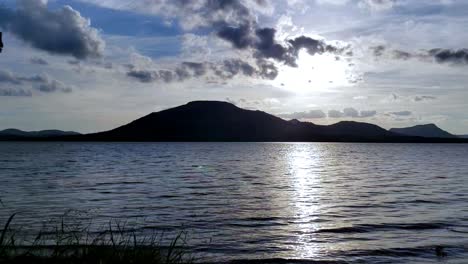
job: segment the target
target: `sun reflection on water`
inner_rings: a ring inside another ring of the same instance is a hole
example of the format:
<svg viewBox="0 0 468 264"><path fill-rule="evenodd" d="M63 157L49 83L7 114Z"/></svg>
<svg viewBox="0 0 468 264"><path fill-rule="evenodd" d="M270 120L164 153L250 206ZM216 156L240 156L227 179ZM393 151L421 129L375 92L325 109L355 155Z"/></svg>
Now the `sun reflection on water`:
<svg viewBox="0 0 468 264"><path fill-rule="evenodd" d="M293 192L291 195L291 206L294 211L298 236L294 250L295 250L298 258L309 258L319 255L320 248L318 248L316 243L312 243L311 232L319 228L316 221L319 215L320 203L320 199L322 191L321 186L321 176L320 171L322 167L320 149L315 144L292 144L287 156Z"/></svg>

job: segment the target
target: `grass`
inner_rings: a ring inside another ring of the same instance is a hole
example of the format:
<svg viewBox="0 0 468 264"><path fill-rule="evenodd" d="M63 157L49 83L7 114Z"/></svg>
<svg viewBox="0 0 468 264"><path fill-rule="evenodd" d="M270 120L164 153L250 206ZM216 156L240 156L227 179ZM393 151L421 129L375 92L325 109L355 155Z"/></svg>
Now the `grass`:
<svg viewBox="0 0 468 264"><path fill-rule="evenodd" d="M3 226L0 235L0 263L69 263L104 264L111 263L115 264L126 263L177 264L193 263L193 259L186 248L186 232L181 232L166 245L163 245L163 234L156 234L143 236L134 230L127 228L125 223L110 221L105 229L99 232L91 231L91 224L85 226L75 223L65 223L64 217L57 223L44 226L34 237L21 234L20 229L12 227L17 214L12 214Z"/></svg>

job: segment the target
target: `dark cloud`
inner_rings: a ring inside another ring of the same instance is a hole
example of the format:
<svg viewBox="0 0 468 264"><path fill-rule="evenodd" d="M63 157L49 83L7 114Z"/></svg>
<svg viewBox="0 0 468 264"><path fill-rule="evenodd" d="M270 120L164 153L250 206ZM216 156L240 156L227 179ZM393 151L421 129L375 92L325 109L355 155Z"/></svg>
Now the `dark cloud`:
<svg viewBox="0 0 468 264"><path fill-rule="evenodd" d="M25 97L32 96L32 92L30 90L26 90L21 88L6 88L0 87L0 96L20 96Z"/></svg>
<svg viewBox="0 0 468 264"><path fill-rule="evenodd" d="M297 112L289 114L282 114L279 116L288 119L318 119L325 118L326 116L326 114L321 110L309 110L311 111L301 112Z"/></svg>
<svg viewBox="0 0 468 264"><path fill-rule="evenodd" d="M259 68L259 70L258 75L263 78L272 80L276 78L278 74L278 70L276 66L274 64L270 62L265 60L260 59L256 61Z"/></svg>
<svg viewBox="0 0 468 264"><path fill-rule="evenodd" d="M391 58L402 60L407 60L412 58L416 55L402 50L395 50L389 49L385 46L383 45L379 45L377 46L373 46L369 48L372 52L373 56L378 57L385 56L383 55L390 54Z"/></svg>
<svg viewBox="0 0 468 264"><path fill-rule="evenodd" d="M10 9L0 6L0 27L11 33L34 47L48 52L54 54L71 55L79 59L101 56L105 45L97 30L91 27L89 21L68 5L58 10L48 10L46 3L40 0L17 0L17 10Z"/></svg>
<svg viewBox="0 0 468 264"><path fill-rule="evenodd" d="M158 79L158 75L156 71L142 70L131 70L127 72L127 76L138 80L141 82L146 83L152 82L157 80Z"/></svg>
<svg viewBox="0 0 468 264"><path fill-rule="evenodd" d="M164 2L164 4L175 6L189 16L193 16L194 11L197 15L199 25L212 28L218 37L230 43L234 49L249 51L253 57L257 59L258 67L266 68L264 74L270 78L276 77L277 70L274 64L268 64L264 61L270 59L286 65L295 67L299 51L304 48L310 55L321 54L327 52L336 54L341 53L345 50L327 44L322 41L305 36L301 36L279 43L276 38L276 30L273 28L259 26L256 17L248 6L246 6L247 2L236 0L208 0L188 1L179 0L171 2ZM259 6L269 6L268 1L257 1L254 3Z"/></svg>
<svg viewBox="0 0 468 264"><path fill-rule="evenodd" d="M249 64L241 60L237 59L234 59L230 60L225 60L222 64L217 67L213 65L213 68L215 75L223 79L230 79L239 74L241 74L245 76L252 76L256 75L256 71L257 72L255 68Z"/></svg>
<svg viewBox="0 0 468 264"><path fill-rule="evenodd" d="M125 65L128 69L127 76L144 83L147 83L159 81L167 83L184 81L188 79L202 77L212 75L222 80L226 80L234 78L236 76L242 76L266 79L273 79L277 77L278 72L273 63L263 60L258 60L254 66L240 59L227 59L218 63L205 62L201 63L197 62L184 62L172 70L164 70L142 69L134 65Z"/></svg>
<svg viewBox="0 0 468 264"><path fill-rule="evenodd" d="M189 62L184 62L183 61L182 66L188 69L192 72L194 76L202 76L206 74L207 70L206 64L205 63Z"/></svg>
<svg viewBox="0 0 468 264"><path fill-rule="evenodd" d="M197 0L193 1L181 0L173 0L165 2L171 4L183 10L184 15L189 15L188 19L193 16L188 12L196 13L198 19L203 21L198 21L198 24L211 26L216 25L244 25L251 22L254 22L256 19L244 2L239 0ZM265 1L254 1L257 5L265 7L269 5L269 1L263 0Z"/></svg>
<svg viewBox="0 0 468 264"><path fill-rule="evenodd" d="M369 47L375 57L379 57L384 56L388 52L393 59L401 60L418 59L422 61L427 61L431 59L440 64L447 63L455 65L468 65L468 49L465 48L461 49L443 49L439 48L426 51L414 52L409 52L397 49L389 50L384 46L381 45L377 46Z"/></svg>
<svg viewBox="0 0 468 264"><path fill-rule="evenodd" d="M433 56L437 63L450 63L454 64L467 65L468 63L468 49L451 50L449 49L433 49L429 51L429 55Z"/></svg>
<svg viewBox="0 0 468 264"><path fill-rule="evenodd" d="M238 27L225 26L227 27L222 28L217 32L217 36L231 43L235 48L240 49L245 49L253 45L254 39L251 31L251 27L247 25L242 25Z"/></svg>
<svg viewBox="0 0 468 264"><path fill-rule="evenodd" d="M378 57L383 55L386 49L386 47L382 45L380 45L376 46L370 47L370 49L373 53L374 56Z"/></svg>
<svg viewBox="0 0 468 264"><path fill-rule="evenodd" d="M67 93L72 92L72 87L67 85L60 81L56 80L45 74L36 75L27 77L17 75L9 71L5 70L0 70L0 83L7 83L17 85L30 84L32 88L43 93L47 93L60 92ZM25 90L20 88L6 88L0 87L3 91L0 94L5 96L10 95L10 96L14 95L29 96L33 93L29 90Z"/></svg>
<svg viewBox="0 0 468 264"><path fill-rule="evenodd" d="M43 65L48 65L48 62L45 60L41 58L35 57L34 57L30 59L30 61L32 64Z"/></svg>
<svg viewBox="0 0 468 264"><path fill-rule="evenodd" d="M236 28L229 26L220 29L218 33L219 37L231 43L234 48L241 49L249 49L253 52L253 56L259 59L271 59L289 66L296 67L300 49L304 49L311 55L327 53L338 54L343 53L345 49L341 49L337 47L327 44L324 41L315 39L305 36L301 36L287 40L285 44L278 43L275 36L276 34L276 30L272 28L257 28L256 23L249 23L236 27Z"/></svg>
<svg viewBox="0 0 468 264"><path fill-rule="evenodd" d="M142 12L156 13L167 18L177 17L183 29L188 30L199 28L212 32L216 36L230 44L234 49L243 51L244 61L253 59L254 63L245 64L234 63L230 65L225 63L216 66L215 74L222 78L228 78L232 75L240 74L268 79L275 79L279 73L276 63L296 67L300 50L305 50L312 55L326 53L332 53L336 55L352 56L352 52L347 48L340 48L326 43L322 40L316 39L306 36L300 36L289 39L278 40L276 30L270 27L263 27L258 24L256 11L267 10L271 7L270 1L264 0L243 1L239 0L159 0L155 1L134 1L130 8ZM159 79L159 73L151 73L144 69L130 69L129 76L148 81ZM176 77L187 78L187 69L177 69ZM111 3L100 3L96 0L88 0L106 6L116 6ZM205 76L204 71L197 76Z"/></svg>

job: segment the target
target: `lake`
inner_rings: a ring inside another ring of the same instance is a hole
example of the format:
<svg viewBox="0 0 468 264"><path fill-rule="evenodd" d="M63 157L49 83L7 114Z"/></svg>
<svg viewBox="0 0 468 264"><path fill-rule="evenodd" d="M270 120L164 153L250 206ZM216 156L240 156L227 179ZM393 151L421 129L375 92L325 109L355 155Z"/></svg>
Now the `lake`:
<svg viewBox="0 0 468 264"><path fill-rule="evenodd" d="M187 231L190 250L208 261L219 262L237 259L277 258L346 261L353 263L465 263L468 256L468 144L359 144L325 143L28 143L10 142L0 144L0 224L4 224L11 213L18 212L14 223L21 226L24 233L40 229L45 220L56 218L72 210L79 220L92 219L93 223L105 225L111 219L126 221L141 234L152 232L176 233L182 230ZM445 259L437 257L433 248L438 245L443 245L448 255Z"/></svg>

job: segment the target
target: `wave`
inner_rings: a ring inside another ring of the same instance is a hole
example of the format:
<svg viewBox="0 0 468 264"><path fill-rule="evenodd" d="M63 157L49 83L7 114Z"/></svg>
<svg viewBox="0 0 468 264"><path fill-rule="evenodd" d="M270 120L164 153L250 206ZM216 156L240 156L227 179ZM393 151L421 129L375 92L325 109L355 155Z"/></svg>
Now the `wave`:
<svg viewBox="0 0 468 264"><path fill-rule="evenodd" d="M246 259L234 260L226 263L229 264L342 264L349 263L344 261L322 260L315 260L295 259L274 258L270 259Z"/></svg>
<svg viewBox="0 0 468 264"><path fill-rule="evenodd" d="M344 227L325 229L319 229L314 232L317 233L344 233L342 234L349 233L364 233L382 230L424 230L437 229L448 228L452 226L445 223L411 223L407 224L399 223L390 223L386 224L366 224L356 225L349 227Z"/></svg>
<svg viewBox="0 0 468 264"><path fill-rule="evenodd" d="M321 264L362 263L428 263L438 259L436 252L436 245L427 245L427 246L403 248L393 248L383 249L361 250L337 251L318 259L313 260L307 259L287 259L283 258L249 259L239 259L226 262L224 264ZM451 260L464 258L468 252L468 247L461 245L446 245L443 249L447 254L447 258L451 259Z"/></svg>

